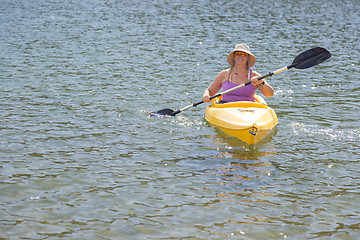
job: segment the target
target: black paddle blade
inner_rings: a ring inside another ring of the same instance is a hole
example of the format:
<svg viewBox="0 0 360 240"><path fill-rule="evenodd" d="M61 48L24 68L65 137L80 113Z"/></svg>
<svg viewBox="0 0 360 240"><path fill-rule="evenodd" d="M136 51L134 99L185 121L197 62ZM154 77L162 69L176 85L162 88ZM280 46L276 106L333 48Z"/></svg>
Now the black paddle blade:
<svg viewBox="0 0 360 240"><path fill-rule="evenodd" d="M163 110L158 110L160 111L150 113L150 116L174 116L174 113L177 112L171 109L161 109Z"/></svg>
<svg viewBox="0 0 360 240"><path fill-rule="evenodd" d="M299 69L306 69L321 63L326 60L330 58L331 56L330 52L328 51L324 48L320 47L316 47L316 48L311 49L304 52L297 56L294 60L290 66Z"/></svg>

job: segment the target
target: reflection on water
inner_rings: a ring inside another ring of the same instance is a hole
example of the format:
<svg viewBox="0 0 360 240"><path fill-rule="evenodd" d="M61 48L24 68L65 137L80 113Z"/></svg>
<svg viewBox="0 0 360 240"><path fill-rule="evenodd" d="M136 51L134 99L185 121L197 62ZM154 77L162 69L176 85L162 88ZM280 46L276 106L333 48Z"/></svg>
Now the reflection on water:
<svg viewBox="0 0 360 240"><path fill-rule="evenodd" d="M267 157L276 154L276 150L269 147L261 148L260 145L249 145L236 138L227 135L218 129L216 135L212 137L217 143L222 146L217 148L219 152L215 157L220 159L222 158L231 160L230 162L226 162L224 166L214 169L209 169L207 173L212 174L217 178L215 184L226 186L235 186L229 191L216 194L220 199L220 201L229 201L252 202L263 201L258 198L265 198L271 194L265 188L257 190L258 182L271 175L274 167L271 162L266 161ZM275 131L271 136L267 137L262 143L263 144L270 142L272 137L276 135Z"/></svg>
<svg viewBox="0 0 360 240"><path fill-rule="evenodd" d="M221 227L229 226L238 230L223 236L234 236L241 239L244 237L257 239L254 229L258 227L269 223L278 224L282 221L282 216L270 215L262 210L268 207L275 209L281 205L273 201L276 196L272 185L270 184L273 173L276 172L276 168L269 159L277 155L277 150L270 144L276 134L276 130L259 144L253 145L249 145L236 138L227 135L220 130L216 130L216 134L207 136L214 140L218 153L212 157L218 159L220 167L209 169L206 172L211 180L216 198L205 205L207 207L214 210L221 210L225 213L229 214L229 218L215 227L208 228L218 235L221 231ZM283 237L287 235L280 232L276 237ZM265 234L263 237L273 237Z"/></svg>

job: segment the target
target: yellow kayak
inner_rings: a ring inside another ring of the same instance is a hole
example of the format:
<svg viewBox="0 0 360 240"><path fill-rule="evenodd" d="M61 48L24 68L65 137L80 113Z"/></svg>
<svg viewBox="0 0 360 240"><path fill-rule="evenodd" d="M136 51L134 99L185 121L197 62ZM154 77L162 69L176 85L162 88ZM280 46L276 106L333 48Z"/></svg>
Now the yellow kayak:
<svg viewBox="0 0 360 240"><path fill-rule="evenodd" d="M227 134L236 137L249 144L255 144L270 134L279 121L274 110L268 106L263 98L257 95L255 97L256 102L246 102L248 101L225 103L221 104L217 103L221 98L217 98L213 99L210 105L206 108L205 115L205 119L213 126L220 129Z"/></svg>

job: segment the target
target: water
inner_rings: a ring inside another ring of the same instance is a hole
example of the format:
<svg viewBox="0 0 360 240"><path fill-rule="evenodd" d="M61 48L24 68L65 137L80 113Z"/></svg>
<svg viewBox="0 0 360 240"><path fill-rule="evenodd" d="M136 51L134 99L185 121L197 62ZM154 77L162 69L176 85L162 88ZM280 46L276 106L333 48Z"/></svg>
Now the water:
<svg viewBox="0 0 360 240"><path fill-rule="evenodd" d="M103 1L1 0L0 11L0 66L1 142L0 235L2 239L289 239L360 239L359 203L360 167L358 154L360 137L359 112L359 68L360 11L358 1L319 0L315 1L253 1L249 2L204 0L196 1ZM275 96L266 100L277 113L279 121L276 131L259 145L249 146L225 135L208 125L203 117L205 103L171 118L150 117L145 113L165 108L178 109L200 100L204 90L220 70L227 68L226 57L236 44L246 42L258 58L254 70L264 74L289 65L298 54L313 47L320 46L329 50L334 56L322 64L307 70L290 70L272 77L269 81L275 89Z"/></svg>

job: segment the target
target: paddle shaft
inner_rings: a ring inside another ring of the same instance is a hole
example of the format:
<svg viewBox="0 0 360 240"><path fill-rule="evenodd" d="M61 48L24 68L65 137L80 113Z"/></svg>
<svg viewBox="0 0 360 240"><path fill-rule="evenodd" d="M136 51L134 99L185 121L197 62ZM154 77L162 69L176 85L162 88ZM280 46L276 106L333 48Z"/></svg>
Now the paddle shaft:
<svg viewBox="0 0 360 240"><path fill-rule="evenodd" d="M244 87L252 83L249 81L245 83L217 94L211 97L210 96L210 100L216 98L233 91L240 88ZM276 74L282 72L291 68L294 67L293 64L286 67L284 67L268 74L260 77L257 79L260 80ZM178 110L171 114L174 115L175 115L192 107L196 107L196 106L201 104L205 102L204 101L200 101L196 103L194 103Z"/></svg>

